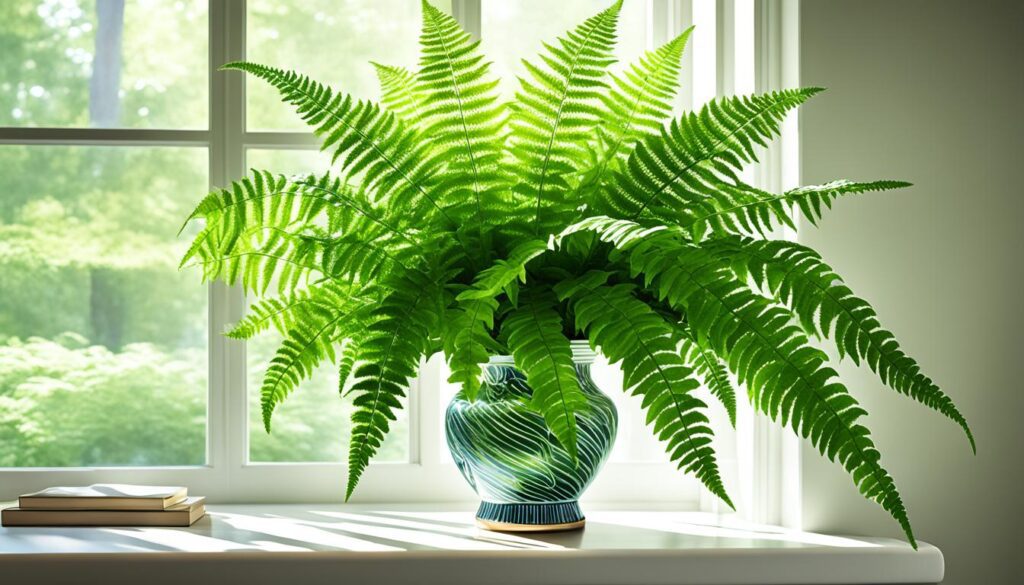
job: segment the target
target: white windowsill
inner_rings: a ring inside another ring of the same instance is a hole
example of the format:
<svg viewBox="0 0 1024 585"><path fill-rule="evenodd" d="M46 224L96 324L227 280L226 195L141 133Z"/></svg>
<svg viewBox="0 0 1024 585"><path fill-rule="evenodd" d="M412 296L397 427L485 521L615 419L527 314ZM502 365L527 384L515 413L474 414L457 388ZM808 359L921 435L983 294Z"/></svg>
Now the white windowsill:
<svg viewBox="0 0 1024 585"><path fill-rule="evenodd" d="M534 585L577 584L787 584L938 583L943 578L944 564L940 550L922 542L918 552L898 540L828 536L753 525L706 513L589 511L587 529L578 532L512 535L476 530L470 510L436 505L210 505L207 516L188 528L0 528L0 574L7 583L89 582L162 584L171 583L320 584L527 584Z"/></svg>

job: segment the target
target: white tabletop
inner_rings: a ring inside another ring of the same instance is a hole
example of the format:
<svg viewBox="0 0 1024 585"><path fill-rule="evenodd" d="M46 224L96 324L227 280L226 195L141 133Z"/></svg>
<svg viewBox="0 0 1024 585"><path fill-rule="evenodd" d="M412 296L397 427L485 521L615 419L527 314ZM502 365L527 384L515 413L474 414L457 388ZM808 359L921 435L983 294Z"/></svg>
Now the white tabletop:
<svg viewBox="0 0 1024 585"><path fill-rule="evenodd" d="M572 584L773 584L938 583L944 576L941 551L923 542L917 552L898 540L828 536L749 524L705 513L589 511L585 530L573 532L511 535L476 529L471 510L437 511L434 505L359 506L355 505L210 505L207 516L189 528L0 528L0 572L6 582L84 582L83 575L103 576L103 583L181 583L368 584Z"/></svg>

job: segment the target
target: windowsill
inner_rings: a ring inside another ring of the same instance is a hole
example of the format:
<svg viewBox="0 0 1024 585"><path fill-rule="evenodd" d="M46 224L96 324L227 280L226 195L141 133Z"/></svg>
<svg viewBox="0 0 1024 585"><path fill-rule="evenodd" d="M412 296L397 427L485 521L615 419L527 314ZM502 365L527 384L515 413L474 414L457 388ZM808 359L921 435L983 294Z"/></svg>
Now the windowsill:
<svg viewBox="0 0 1024 585"><path fill-rule="evenodd" d="M554 584L810 583L831 584L880 583L939 583L945 568L940 550L922 542L919 552L894 539L835 537L746 524L707 513L591 511L583 532L511 535L477 530L466 507L422 505L210 505L207 516L188 528L0 528L0 572L6 582L86 582L91 574L107 583L231 583L331 583L418 584Z"/></svg>

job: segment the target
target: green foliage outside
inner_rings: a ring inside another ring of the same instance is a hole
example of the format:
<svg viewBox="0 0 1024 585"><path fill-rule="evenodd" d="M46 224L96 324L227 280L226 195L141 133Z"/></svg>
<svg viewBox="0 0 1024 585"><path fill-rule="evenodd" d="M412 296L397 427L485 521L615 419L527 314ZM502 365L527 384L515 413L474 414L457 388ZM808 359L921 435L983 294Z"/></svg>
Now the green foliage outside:
<svg viewBox="0 0 1024 585"><path fill-rule="evenodd" d="M734 400L745 393L757 410L798 433L850 474L861 493L891 514L915 543L906 508L865 424L865 413L810 338L830 338L841 353L872 368L887 385L950 418L974 441L963 415L880 325L872 307L852 293L815 252L796 243L763 239L798 212L813 224L837 197L908 186L900 181L836 182L771 194L740 181L741 172L778 133L783 117L822 90L809 88L714 100L699 111L670 119L687 32L633 64L625 74L609 74L621 1L546 45L541 59L528 62L513 104L503 103L478 44L451 17L423 2L422 54L416 70L380 64L381 104L356 99L293 71L252 63L227 65L268 82L312 126L337 170L320 175L286 177L262 171L205 197L188 219L205 219L182 263L201 267L204 278L237 282L262 299L228 336L249 339L271 329L283 338L262 382L262 413L268 432L275 409L324 364L333 364L355 400L350 440L348 496L387 435L421 358L442 352L467 399L475 397L482 365L493 354L511 354L533 389L532 405L571 457L576 453L576 412L583 402L571 361L570 338L581 337L624 370L626 390L642 396L649 424L673 461L732 506L714 451L706 405L693 391L706 384L731 413ZM728 386L726 368L746 387L743 394Z"/></svg>
<svg viewBox="0 0 1024 585"><path fill-rule="evenodd" d="M207 345L207 288L178 270L178 260L189 242L176 234L181 219L193 206L195 193L208 189L207 150L195 148L0 145L0 466L201 465L206 459ZM0 2L0 126L90 126L91 74L98 24L95 1L16 0ZM205 0L141 3L127 0L124 12L117 127L202 128L207 125L207 9ZM259 393L250 393L256 423L249 457L256 461L341 461L348 424L347 409L328 373L309 387L309 399L296 401L283 411L281 431L269 437L259 429ZM329 1L295 3L283 14L275 2L250 1L250 25L256 36L269 38L271 30L298 30L332 7ZM257 386L275 347L271 338L248 344L250 378ZM408 435L400 434L386 445L383 460L404 460ZM292 153L259 151L258 155L284 168L296 162ZM319 33L353 27L347 18L361 18L361 11L353 11ZM269 119L259 103L252 115Z"/></svg>

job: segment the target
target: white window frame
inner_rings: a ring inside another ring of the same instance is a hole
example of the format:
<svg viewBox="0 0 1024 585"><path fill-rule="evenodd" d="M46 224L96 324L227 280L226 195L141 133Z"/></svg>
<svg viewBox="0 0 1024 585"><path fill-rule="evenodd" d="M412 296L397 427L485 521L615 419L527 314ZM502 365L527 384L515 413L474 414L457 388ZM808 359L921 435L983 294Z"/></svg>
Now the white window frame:
<svg viewBox="0 0 1024 585"><path fill-rule="evenodd" d="M209 375L206 465L178 467L0 468L0 500L47 486L111 482L187 485L193 492L206 495L211 502L324 502L342 499L346 469L341 463L266 463L249 461L245 342L229 339L219 334L244 314L247 299L240 288L214 282L209 288ZM310 132L247 131L245 108L245 80L242 72L217 72L218 65L245 57L246 0L216 0L209 3L209 129L201 130L58 128L0 128L0 144L37 145L167 146L207 147L210 186L222 186L245 175L248 149L315 149L318 145ZM715 23L714 63L717 84L709 91L723 95L734 93L734 18L741 3L754 13L755 88L757 92L798 85L797 49L798 0L635 0L626 10L642 2L647 11L648 45L658 46L688 28L698 11L706 16L710 5ZM411 384L409 409L410 431L410 462L372 464L364 475L353 501L372 502L469 502L477 499L442 452L439 387L441 383L440 363L435 356ZM799 453L794 436L748 411L725 459L731 459L735 477L727 479L737 494L741 513L756 521L799 525ZM718 511L722 505L693 479L684 476L669 463L610 463L604 468L585 498L592 503L615 505L654 505ZM777 189L795 185L798 139L795 119L785 127L781 142L769 149L755 178L759 186ZM482 0L453 0L453 15L475 36L481 33ZM686 52L683 70L684 107L693 103L693 49Z"/></svg>

